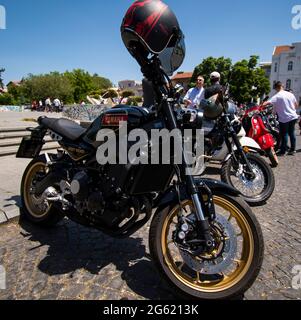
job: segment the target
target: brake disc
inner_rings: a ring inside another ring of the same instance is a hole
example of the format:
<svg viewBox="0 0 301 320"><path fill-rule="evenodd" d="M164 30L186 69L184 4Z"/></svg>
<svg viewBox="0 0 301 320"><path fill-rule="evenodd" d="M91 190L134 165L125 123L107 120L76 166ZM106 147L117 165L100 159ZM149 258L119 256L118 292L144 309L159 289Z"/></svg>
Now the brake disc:
<svg viewBox="0 0 301 320"><path fill-rule="evenodd" d="M210 275L218 274L224 271L231 266L236 255L237 249L237 237L234 228L230 222L224 217L218 214L217 213L216 219L214 225L219 231L223 237L223 247L220 253L215 257L210 258L206 258L199 256L194 256L190 253L186 251L180 249L180 253L184 262L193 270L200 273Z"/></svg>
<svg viewBox="0 0 301 320"><path fill-rule="evenodd" d="M251 164L252 168L255 175L255 178L251 180L246 177L244 173L239 172L238 174L237 172L237 176L241 184L245 186L247 189L254 190L262 190L264 187L264 176L262 172L258 166L254 164Z"/></svg>

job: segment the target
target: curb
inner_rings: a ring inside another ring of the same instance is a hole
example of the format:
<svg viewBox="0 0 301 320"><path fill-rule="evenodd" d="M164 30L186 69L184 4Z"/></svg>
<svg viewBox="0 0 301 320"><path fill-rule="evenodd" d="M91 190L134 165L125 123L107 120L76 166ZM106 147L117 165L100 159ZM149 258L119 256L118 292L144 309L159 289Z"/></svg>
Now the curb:
<svg viewBox="0 0 301 320"><path fill-rule="evenodd" d="M20 208L15 205L13 205L14 208L6 212L1 209L0 210L0 225L12 222L18 220L20 215Z"/></svg>

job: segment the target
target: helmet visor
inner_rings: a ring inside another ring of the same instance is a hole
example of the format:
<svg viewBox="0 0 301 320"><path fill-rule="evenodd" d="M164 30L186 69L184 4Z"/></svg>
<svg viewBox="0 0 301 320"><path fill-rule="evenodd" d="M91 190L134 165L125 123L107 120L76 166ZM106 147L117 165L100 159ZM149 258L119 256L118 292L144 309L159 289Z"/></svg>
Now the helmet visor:
<svg viewBox="0 0 301 320"><path fill-rule="evenodd" d="M176 46L168 47L162 51L164 52L159 54L159 58L161 62L162 67L168 76L172 76L175 71L181 66L184 60L186 51L184 36L182 32L181 32L175 45Z"/></svg>

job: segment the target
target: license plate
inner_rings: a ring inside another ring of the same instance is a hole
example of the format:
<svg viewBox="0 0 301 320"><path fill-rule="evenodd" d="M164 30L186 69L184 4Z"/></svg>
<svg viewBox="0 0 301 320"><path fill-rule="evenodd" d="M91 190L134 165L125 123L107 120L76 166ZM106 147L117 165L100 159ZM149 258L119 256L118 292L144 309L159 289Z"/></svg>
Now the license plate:
<svg viewBox="0 0 301 320"><path fill-rule="evenodd" d="M18 158L34 159L35 158L40 154L42 147L44 143L43 140L36 138L34 138L31 136L27 137L25 137L23 138L16 156Z"/></svg>

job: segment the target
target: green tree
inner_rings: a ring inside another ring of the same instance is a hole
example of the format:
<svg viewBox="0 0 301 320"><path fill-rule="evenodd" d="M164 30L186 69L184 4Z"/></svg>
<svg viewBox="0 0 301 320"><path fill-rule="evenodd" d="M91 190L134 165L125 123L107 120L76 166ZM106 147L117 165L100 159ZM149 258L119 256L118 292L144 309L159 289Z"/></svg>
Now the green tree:
<svg viewBox="0 0 301 320"><path fill-rule="evenodd" d="M268 94L270 90L270 85L269 81L265 76L265 72L261 68L257 67L259 58L258 56L251 56L249 60L243 60L238 62L233 66L231 75L230 86L230 92L232 97L239 103L247 103L253 100L263 97L264 94Z"/></svg>
<svg viewBox="0 0 301 320"><path fill-rule="evenodd" d="M142 97L138 96L130 96L127 102L128 105L134 106L138 106L140 102L141 104L143 101Z"/></svg>
<svg viewBox="0 0 301 320"><path fill-rule="evenodd" d="M98 74L94 74L92 77L92 81L94 89L95 90L108 89L112 87L113 86L112 82L108 79L100 76Z"/></svg>
<svg viewBox="0 0 301 320"><path fill-rule="evenodd" d="M210 85L210 74L214 71L218 71L221 75L221 84L224 85L229 82L230 84L230 93L232 98L239 103L247 103L254 99L261 98L264 94L268 94L270 90L269 80L265 76L264 71L258 67L259 56L253 55L247 60L242 60L232 65L231 59L222 57L218 58L209 57L203 60L203 62L196 67L193 74L191 86L195 86L196 79L199 74L205 76L205 85Z"/></svg>
<svg viewBox="0 0 301 320"><path fill-rule="evenodd" d="M64 75L68 78L73 88L74 92L74 101L79 102L86 99L86 97L88 93L95 89L92 79L91 75L87 72L81 69L76 69L71 72L67 71Z"/></svg>
<svg viewBox="0 0 301 320"><path fill-rule="evenodd" d="M2 77L2 73L6 72L5 71L5 69L4 68L0 68L0 88L3 88L4 86L3 80Z"/></svg>
<svg viewBox="0 0 301 320"><path fill-rule="evenodd" d="M22 89L26 98L30 100L43 100L49 97L53 99L58 98L65 103L69 103L73 102L74 90L70 81L68 78L58 72L54 72L44 75L40 75L36 76L34 75L30 75L22 81Z"/></svg>
<svg viewBox="0 0 301 320"><path fill-rule="evenodd" d="M14 85L12 84L8 86L8 92L13 98L15 106L16 105L20 105L31 102L31 99L28 97L26 97L25 89L23 85Z"/></svg>
<svg viewBox="0 0 301 320"><path fill-rule="evenodd" d="M111 81L96 74L92 76L87 72L81 69L77 69L70 72L67 70L64 74L57 72L52 72L48 74L34 75L30 74L22 80L21 86L10 86L9 93L18 104L22 104L25 102L31 102L34 100L44 100L48 97L53 99L58 98L66 104L76 102L85 101L87 96L91 93L95 96L101 94L101 90L109 88L112 86Z"/></svg>
<svg viewBox="0 0 301 320"><path fill-rule="evenodd" d="M212 57L208 57L202 61L202 63L197 66L194 71L193 74L191 81L191 87L194 87L196 84L196 80L198 76L198 75L202 75L205 79L205 85L210 85L210 74L215 71L219 72L221 75L221 84L225 84L228 80L231 69L232 63L231 59L222 57L216 58Z"/></svg>
<svg viewBox="0 0 301 320"><path fill-rule="evenodd" d="M0 97L0 105L14 105L14 100L12 95L8 93L3 93L5 94L1 94Z"/></svg>

